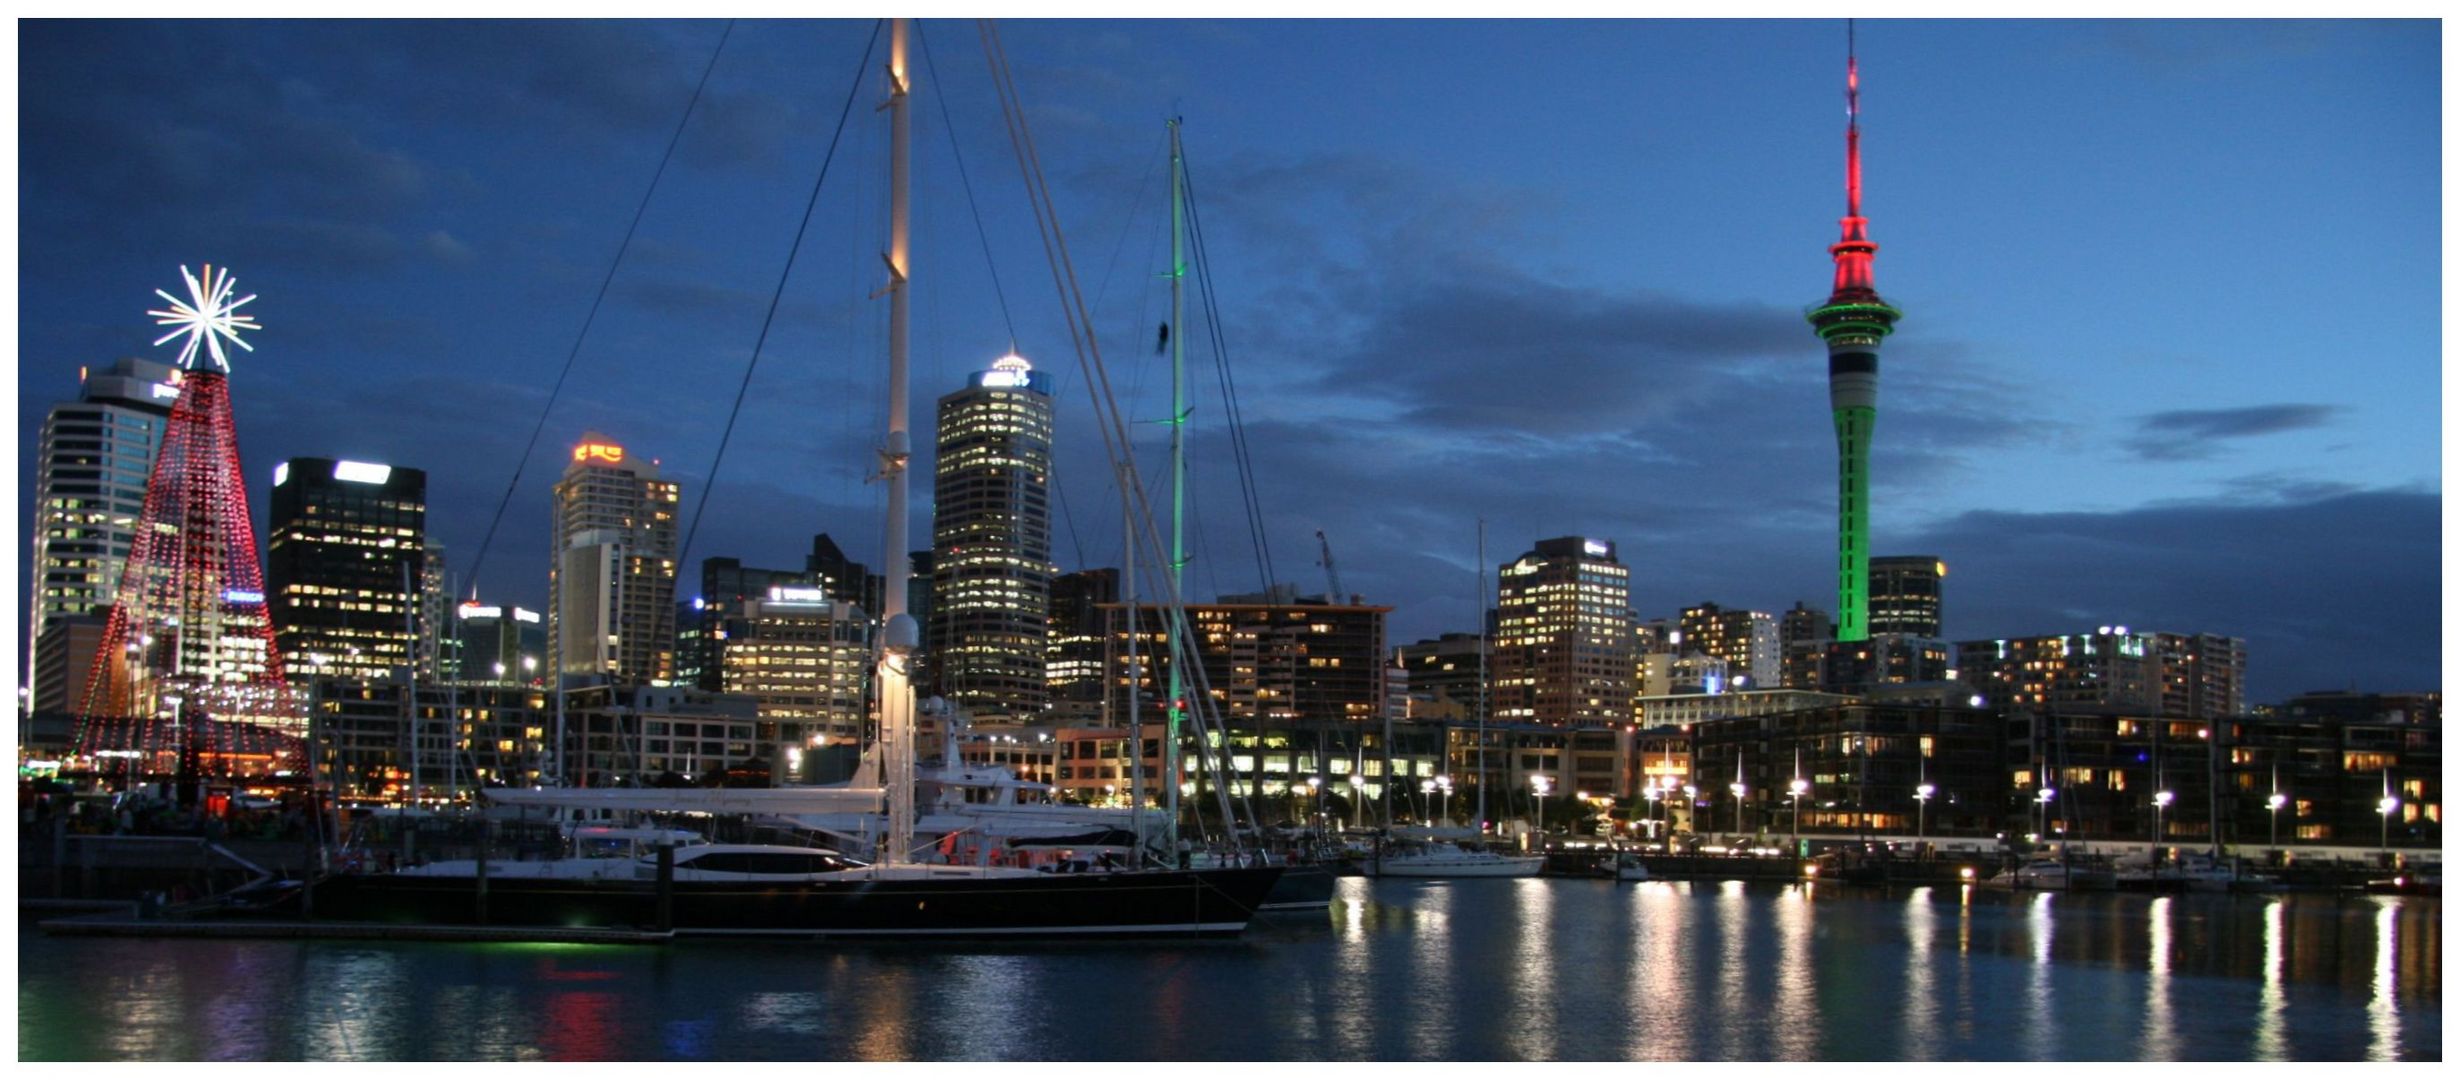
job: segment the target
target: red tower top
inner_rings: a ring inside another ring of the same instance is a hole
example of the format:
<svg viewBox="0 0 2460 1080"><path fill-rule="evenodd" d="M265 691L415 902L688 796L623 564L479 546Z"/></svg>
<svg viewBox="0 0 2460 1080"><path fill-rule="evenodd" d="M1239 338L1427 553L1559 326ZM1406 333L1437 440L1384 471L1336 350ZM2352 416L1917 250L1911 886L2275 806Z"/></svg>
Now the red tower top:
<svg viewBox="0 0 2460 1080"><path fill-rule="evenodd" d="M1848 109L1848 126L1846 136L1846 176L1847 214L1841 221L1841 240L1829 248L1836 264L1830 303L1878 301L1872 270L1873 258L1878 246L1867 238L1867 221L1861 214L1861 177L1858 124L1858 74L1853 44L1850 21L1846 94Z"/></svg>

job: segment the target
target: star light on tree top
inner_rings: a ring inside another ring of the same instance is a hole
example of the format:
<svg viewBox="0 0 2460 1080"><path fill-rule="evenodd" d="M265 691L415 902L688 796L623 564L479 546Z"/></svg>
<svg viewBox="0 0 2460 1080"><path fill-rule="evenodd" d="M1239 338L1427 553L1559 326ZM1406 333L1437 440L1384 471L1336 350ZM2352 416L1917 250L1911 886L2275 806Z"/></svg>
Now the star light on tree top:
<svg viewBox="0 0 2460 1080"><path fill-rule="evenodd" d="M217 278L214 267L206 263L201 280L184 265L180 268L191 298L185 302L160 289L154 291L171 306L166 310L151 310L146 313L157 317L157 324L176 328L153 343L158 346L185 335L186 339L179 360L181 368L193 371L200 344L204 345L216 369L227 374L229 367L222 345L223 338L244 351L254 350L238 336L237 330L261 330L251 315L240 315L237 309L257 298L253 293L235 300L230 299L235 279L226 268Z"/></svg>

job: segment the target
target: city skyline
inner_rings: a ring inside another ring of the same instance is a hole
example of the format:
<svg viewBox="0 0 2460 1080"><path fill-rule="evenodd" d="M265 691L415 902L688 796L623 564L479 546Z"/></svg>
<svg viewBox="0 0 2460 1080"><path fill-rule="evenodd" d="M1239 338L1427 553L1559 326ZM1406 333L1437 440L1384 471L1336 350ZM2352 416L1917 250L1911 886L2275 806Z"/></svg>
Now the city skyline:
<svg viewBox="0 0 2460 1080"><path fill-rule="evenodd" d="M1644 618L1702 601L1772 612L1833 597L1834 466L1816 341L1803 332L1841 212L1843 22L1460 26L1421 23L1008 25L1083 277L1103 290L1105 357L1144 419L1165 414L1168 373L1151 359L1157 195L1148 157L1175 102L1209 236L1280 580L1322 588L1308 533L1326 529L1350 591L1394 608L1391 644L1475 627L1473 522L1487 518L1495 558L1547 536L1597 535L1621 546ZM1873 555L1935 554L1948 563L1946 637L2070 634L2108 623L2246 637L2252 702L2338 686L2419 690L2439 685L2437 290L2435 220L2434 24L1871 23L1861 30L1866 201L1892 301L1909 313L1888 342L1890 397L1873 449ZM155 25L26 24L21 84L60 91L27 97L21 146L26 274L20 335L21 515L42 412L119 355L162 361L139 305L178 263L210 260L245 274L266 325L231 377L259 532L272 465L307 456L374 460L429 472L431 530L461 574L721 24L212 25L158 39ZM687 514L869 23L738 25L487 557L483 600L544 607L548 489L565 449L595 428L680 480ZM682 572L713 555L780 563L825 530L878 566L879 491L861 485L879 408L876 129L855 121L747 413ZM1020 351L1058 376L1056 561L1063 572L1117 564L1116 506L980 76L962 24L930 24ZM1008 346L925 67L918 115L917 390L950 392ZM1192 599L1255 589L1214 401L1198 399ZM1556 55L1558 84L1437 78L1447 63L1504 76ZM456 114L449 79L512 102L489 117ZM200 61L153 70L101 61L160 49ZM518 145L526 123L575 136L567 153ZM2227 151L2266 155L2255 176L2228 169ZM1565 116L1522 125L1537 93ZM1138 463L1159 474L1159 424Z"/></svg>

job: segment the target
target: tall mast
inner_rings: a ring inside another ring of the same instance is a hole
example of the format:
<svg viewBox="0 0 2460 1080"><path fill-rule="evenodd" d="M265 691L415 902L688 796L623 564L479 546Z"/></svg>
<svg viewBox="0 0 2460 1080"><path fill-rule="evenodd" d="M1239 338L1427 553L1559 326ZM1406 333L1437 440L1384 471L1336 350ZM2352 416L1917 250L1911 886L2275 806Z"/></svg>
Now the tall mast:
<svg viewBox="0 0 2460 1080"><path fill-rule="evenodd" d="M887 835L878 853L882 864L902 863L911 844L913 827L913 693L910 670L919 642L918 626L905 608L910 569L907 517L910 449L908 403L910 76L907 67L908 19L891 19L888 102L891 132L889 275L889 359L888 418L879 463L887 486L882 609L883 646L879 660L881 779L888 793Z"/></svg>
<svg viewBox="0 0 2460 1080"><path fill-rule="evenodd" d="M1184 180L1179 118L1167 121L1170 144L1172 217L1171 250L1172 413L1170 418L1172 487L1172 543L1168 566L1173 596L1182 598L1181 575L1186 560L1184 547L1185 427L1187 408L1184 395L1184 350L1183 297L1186 268L1184 253ZM1182 674L1176 662L1170 665L1163 771L1168 822L1165 836L1168 851L1177 851L1180 791L1177 762L1184 709ZM1183 611L1179 619L1168 623L1174 636L1184 624Z"/></svg>
<svg viewBox="0 0 2460 1080"><path fill-rule="evenodd" d="M1478 785L1477 825L1482 835L1486 809L1486 721L1489 708L1488 670L1489 632L1486 623L1484 522L1480 517L1477 521L1477 589L1476 602L1480 629L1479 637L1478 707L1476 721Z"/></svg>
<svg viewBox="0 0 2460 1080"><path fill-rule="evenodd" d="M1866 219L1862 216L1858 118L1858 72L1850 19L1848 31L1846 166L1846 215L1841 221L1841 239L1829 248L1835 266L1831 297L1807 316L1828 347L1832 416L1839 454L1838 534L1835 563L1838 579L1837 641L1860 641L1868 638L1869 540L1869 444L1875 423L1879 344L1902 314L1879 298L1871 270L1877 245L1868 239Z"/></svg>

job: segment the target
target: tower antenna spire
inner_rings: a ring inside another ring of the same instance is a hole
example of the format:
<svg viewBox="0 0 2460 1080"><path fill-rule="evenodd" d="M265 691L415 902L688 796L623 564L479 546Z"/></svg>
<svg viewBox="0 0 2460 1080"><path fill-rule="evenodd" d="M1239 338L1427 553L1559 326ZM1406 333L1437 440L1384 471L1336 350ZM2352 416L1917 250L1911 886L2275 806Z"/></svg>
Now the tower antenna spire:
<svg viewBox="0 0 2460 1080"><path fill-rule="evenodd" d="M1860 218L1861 175L1858 142L1858 73L1853 19L1848 19L1848 58L1846 88L1848 113L1847 150L1847 175L1848 217Z"/></svg>

